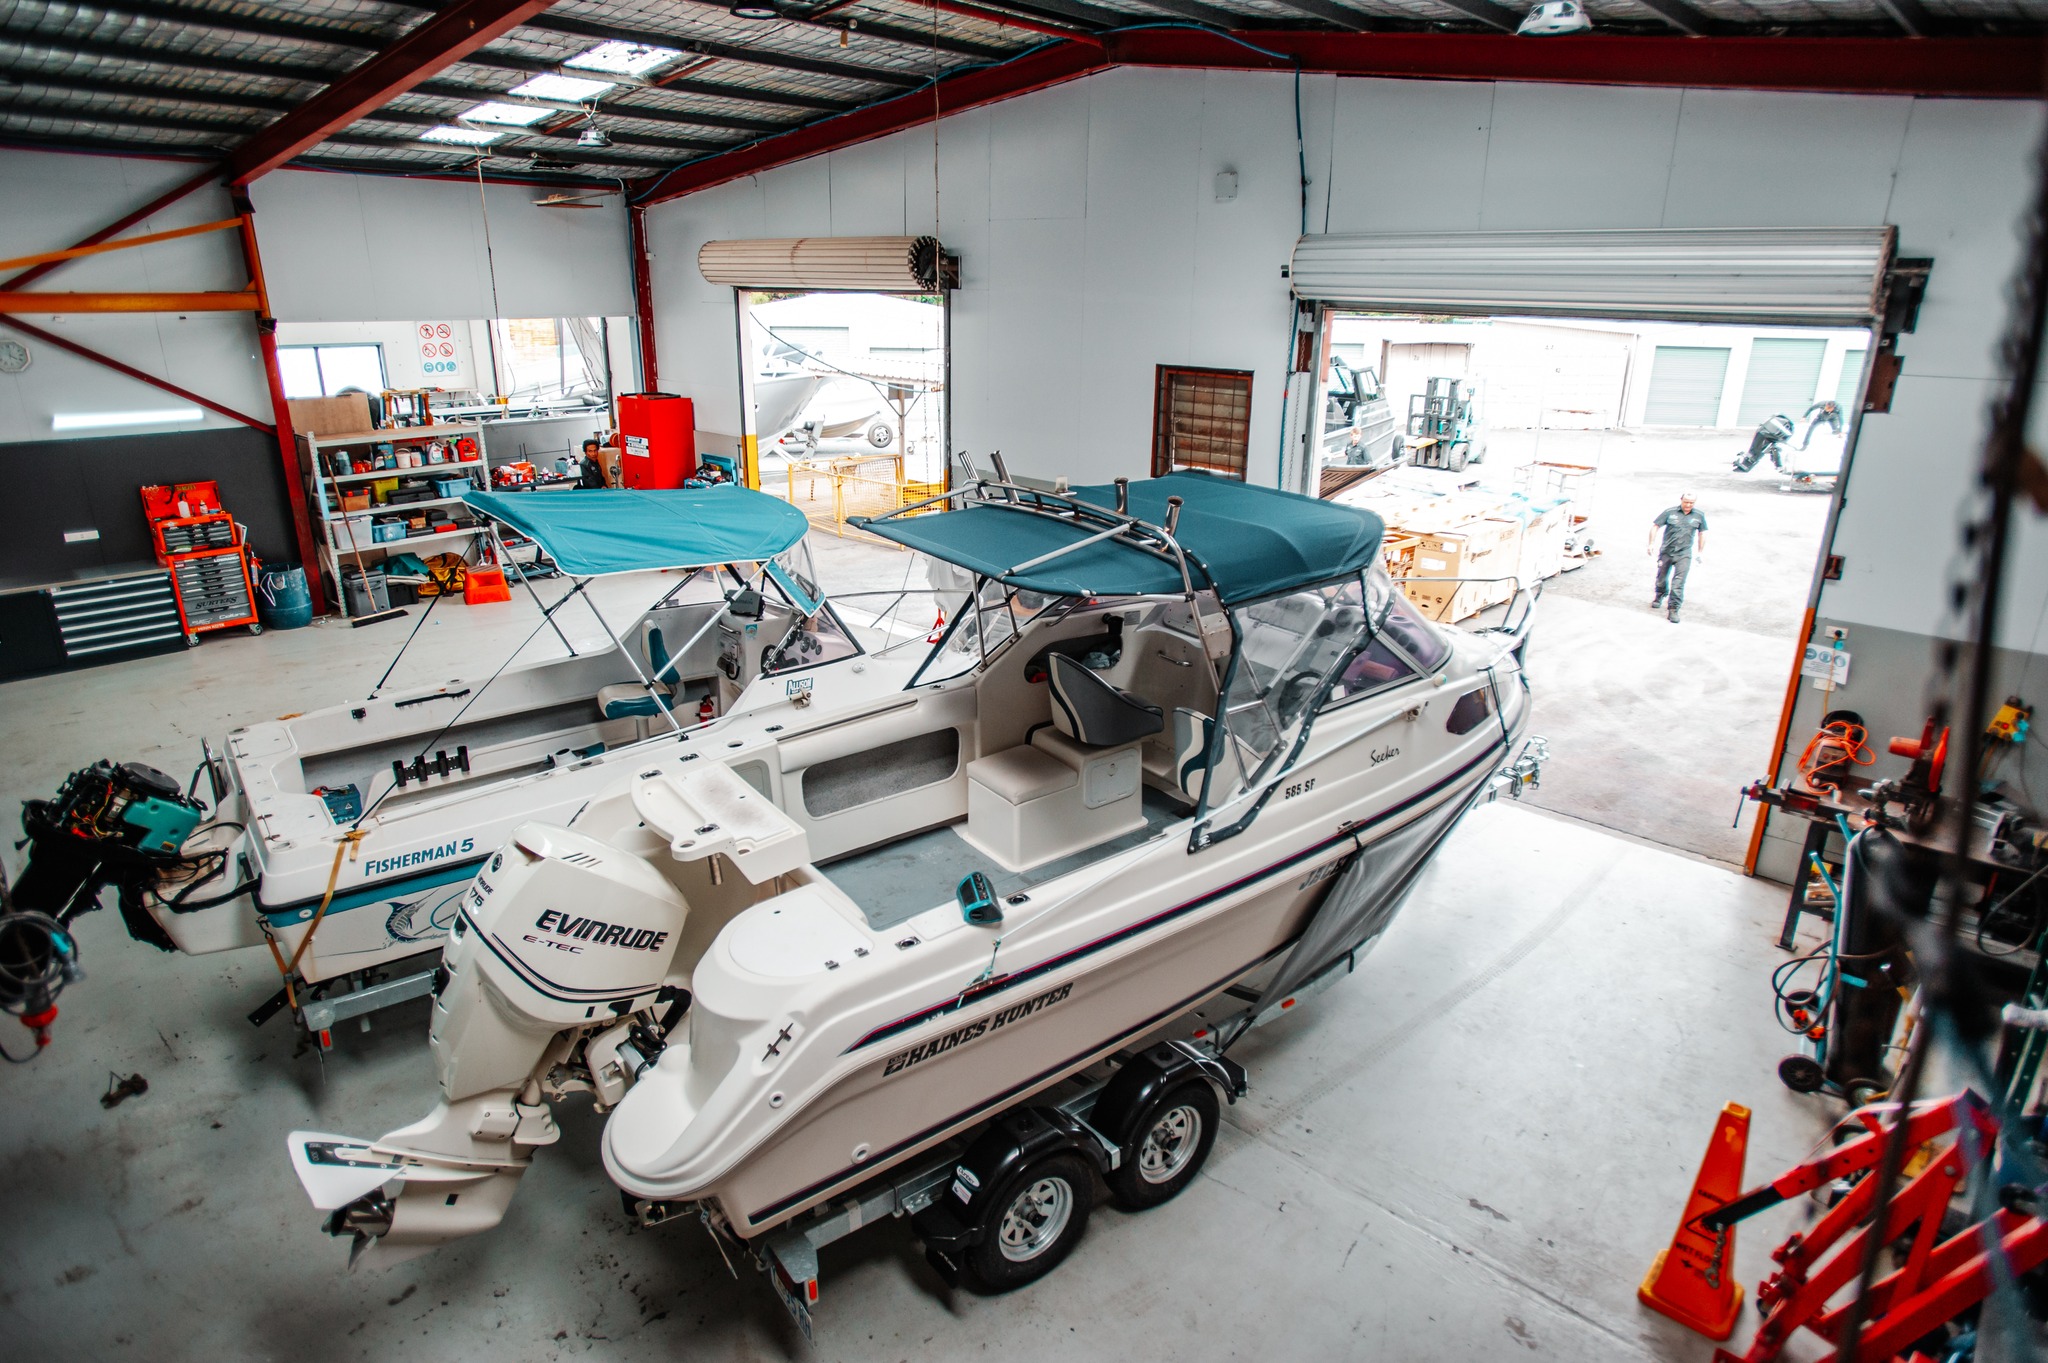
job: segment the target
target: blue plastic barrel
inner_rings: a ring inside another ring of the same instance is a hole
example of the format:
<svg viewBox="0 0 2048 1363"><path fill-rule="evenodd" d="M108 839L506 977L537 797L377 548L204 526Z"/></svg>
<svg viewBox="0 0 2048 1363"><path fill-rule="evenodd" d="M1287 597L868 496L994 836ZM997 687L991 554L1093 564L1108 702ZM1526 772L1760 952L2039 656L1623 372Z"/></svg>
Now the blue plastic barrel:
<svg viewBox="0 0 2048 1363"><path fill-rule="evenodd" d="M312 617L311 600L304 569L299 566L261 569L258 585L258 615L264 626L271 629L291 629L310 625Z"/></svg>

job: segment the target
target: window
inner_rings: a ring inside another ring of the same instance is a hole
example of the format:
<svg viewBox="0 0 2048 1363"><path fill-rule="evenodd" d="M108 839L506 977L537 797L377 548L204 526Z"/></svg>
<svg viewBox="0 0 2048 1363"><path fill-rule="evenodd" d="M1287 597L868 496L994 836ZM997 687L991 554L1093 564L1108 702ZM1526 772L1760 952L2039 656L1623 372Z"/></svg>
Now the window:
<svg viewBox="0 0 2048 1363"><path fill-rule="evenodd" d="M1243 480L1246 475L1252 377L1250 372L1158 366L1156 384L1153 475L1158 477L1176 469L1199 469Z"/></svg>
<svg viewBox="0 0 2048 1363"><path fill-rule="evenodd" d="M286 346L278 349L279 365L287 399L332 396L352 387L376 395L387 388L381 346L374 344Z"/></svg>
<svg viewBox="0 0 2048 1363"><path fill-rule="evenodd" d="M1325 705L1334 706L1384 689L1417 676L1416 666L1431 674L1448 658L1449 644L1394 588L1383 567L1375 567L1367 576L1367 615L1376 622L1370 643L1355 657L1331 691Z"/></svg>

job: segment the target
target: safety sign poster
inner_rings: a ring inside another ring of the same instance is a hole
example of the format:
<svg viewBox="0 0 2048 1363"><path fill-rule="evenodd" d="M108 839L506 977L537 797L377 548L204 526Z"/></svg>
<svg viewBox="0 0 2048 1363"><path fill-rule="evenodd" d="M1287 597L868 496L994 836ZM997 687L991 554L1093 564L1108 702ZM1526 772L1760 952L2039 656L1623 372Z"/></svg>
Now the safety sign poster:
<svg viewBox="0 0 2048 1363"><path fill-rule="evenodd" d="M414 335L422 372L428 385L444 387L461 386L461 377L466 371L466 337L464 329L449 321L421 321L414 324Z"/></svg>

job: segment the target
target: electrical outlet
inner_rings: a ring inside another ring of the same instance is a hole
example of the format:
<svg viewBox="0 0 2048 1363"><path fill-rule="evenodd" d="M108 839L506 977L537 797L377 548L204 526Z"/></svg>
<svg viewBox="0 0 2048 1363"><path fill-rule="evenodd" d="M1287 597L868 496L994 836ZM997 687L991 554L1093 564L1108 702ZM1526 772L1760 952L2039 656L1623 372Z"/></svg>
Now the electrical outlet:
<svg viewBox="0 0 2048 1363"><path fill-rule="evenodd" d="M1826 626L1821 631L1821 637L1831 641L1842 641L1846 639L1847 635L1846 627L1838 626Z"/></svg>

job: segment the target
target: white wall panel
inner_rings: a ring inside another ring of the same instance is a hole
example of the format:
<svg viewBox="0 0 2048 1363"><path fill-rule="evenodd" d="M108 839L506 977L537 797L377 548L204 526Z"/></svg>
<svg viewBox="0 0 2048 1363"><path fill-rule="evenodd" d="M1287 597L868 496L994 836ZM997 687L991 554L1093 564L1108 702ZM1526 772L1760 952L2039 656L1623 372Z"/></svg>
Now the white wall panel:
<svg viewBox="0 0 2048 1363"><path fill-rule="evenodd" d="M819 157L786 168L790 174L761 177L758 181L763 224L757 236L795 237L833 234L830 158Z"/></svg>
<svg viewBox="0 0 2048 1363"><path fill-rule="evenodd" d="M991 184L990 218L997 220L1044 218L1078 218L1086 216L1091 95L1099 80L1074 81L1004 103L989 121Z"/></svg>
<svg viewBox="0 0 2048 1363"><path fill-rule="evenodd" d="M828 157L830 178L831 236L905 235L905 180L907 145L912 135L908 133L834 152ZM929 142L924 149L929 157Z"/></svg>
<svg viewBox="0 0 2048 1363"><path fill-rule="evenodd" d="M1683 106L1661 225L1666 227L1833 226L1883 223L1907 122L1915 106L1912 99L1729 91L1683 91Z"/></svg>
<svg viewBox="0 0 2048 1363"><path fill-rule="evenodd" d="M1479 230L1486 183L1487 152L1496 87L1487 83L1349 79L1337 82L1335 146L1341 173L1332 176L1328 231Z"/></svg>
<svg viewBox="0 0 2048 1363"><path fill-rule="evenodd" d="M1502 83L1496 87L1480 226L1487 231L1526 228L1620 228L1661 226L1683 91ZM1418 192L1419 185L1403 186L1403 192Z"/></svg>
<svg viewBox="0 0 2048 1363"><path fill-rule="evenodd" d="M305 321L384 320L422 316L521 317L619 315L633 311L623 206L615 195L593 209L536 208L541 191L530 186L469 184L451 181L280 171L255 182L252 195L274 308L281 319ZM486 256L485 195L488 201L489 260Z"/></svg>

